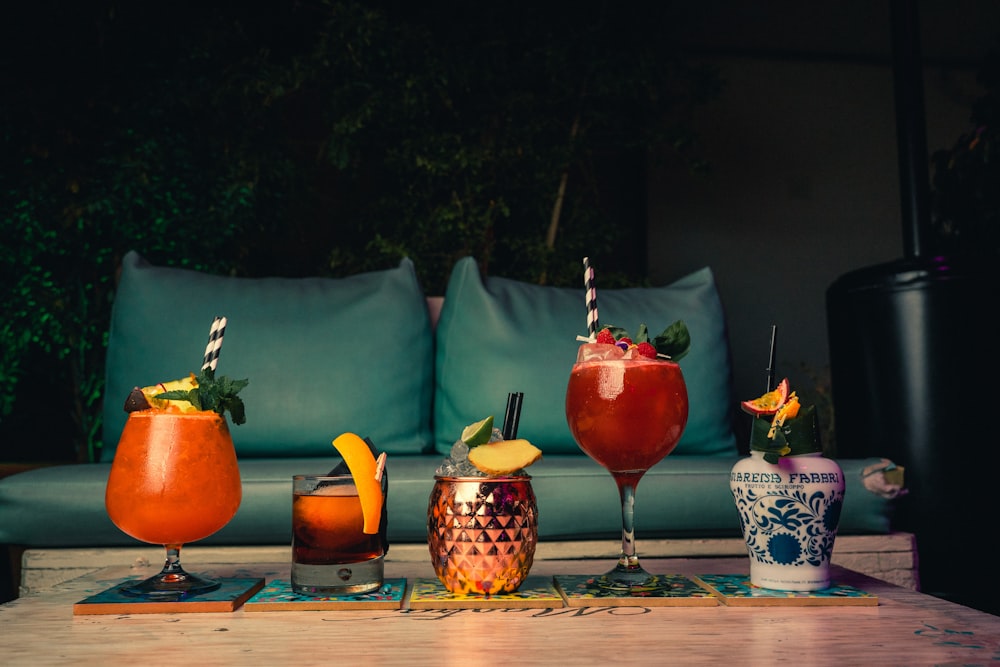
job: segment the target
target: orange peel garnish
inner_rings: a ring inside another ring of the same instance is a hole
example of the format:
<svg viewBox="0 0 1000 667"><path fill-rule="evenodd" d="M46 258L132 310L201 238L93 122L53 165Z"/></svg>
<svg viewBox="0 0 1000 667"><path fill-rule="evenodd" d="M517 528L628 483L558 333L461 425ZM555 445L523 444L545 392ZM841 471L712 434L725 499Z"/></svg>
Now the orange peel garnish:
<svg viewBox="0 0 1000 667"><path fill-rule="evenodd" d="M792 392L788 399L778 410L774 417L768 433L768 438L773 439L775 436L776 430L782 426L786 420L796 417L798 414L800 406L799 400L795 392Z"/></svg>
<svg viewBox="0 0 1000 667"><path fill-rule="evenodd" d="M379 530L384 499L380 477L377 473L378 464L367 443L358 435L351 433L344 433L333 440L332 444L337 450L348 467L354 480L362 507L364 523L363 532L367 534L377 534Z"/></svg>

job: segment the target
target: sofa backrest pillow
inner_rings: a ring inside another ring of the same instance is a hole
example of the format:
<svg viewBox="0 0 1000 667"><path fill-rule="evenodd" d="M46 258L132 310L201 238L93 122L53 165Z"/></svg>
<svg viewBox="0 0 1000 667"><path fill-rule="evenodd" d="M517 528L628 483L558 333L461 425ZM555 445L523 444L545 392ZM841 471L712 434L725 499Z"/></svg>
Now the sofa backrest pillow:
<svg viewBox="0 0 1000 667"><path fill-rule="evenodd" d="M569 374L579 346L576 336L586 334L586 311L583 286L579 289L540 286L498 277L482 278L473 257L461 258L451 273L436 333L434 419L435 447L439 453L447 453L466 425L493 414L498 427L503 419L509 392L524 392L518 434L540 447L545 454L582 454L572 437L565 420L564 399ZM664 287L597 290L600 323L621 326L634 334L640 323L646 323L652 335L658 333L676 320L683 319L691 332L691 351L680 362L689 394L689 420L674 455L737 455L736 440L732 429L733 401L730 352L723 310L711 270L707 266Z"/></svg>
<svg viewBox="0 0 1000 667"><path fill-rule="evenodd" d="M240 394L246 405L247 423L230 428L239 457L337 456L330 441L347 430L372 439L379 448L391 454L416 454L432 450L430 423L433 363L433 337L426 302L410 259L403 259L397 268L341 278L234 278L181 269L153 266L133 250L124 257L121 277L113 307L107 355L102 460L110 462L127 415L122 408L130 389L199 373L211 323L217 314L229 320L216 373L251 382Z"/></svg>

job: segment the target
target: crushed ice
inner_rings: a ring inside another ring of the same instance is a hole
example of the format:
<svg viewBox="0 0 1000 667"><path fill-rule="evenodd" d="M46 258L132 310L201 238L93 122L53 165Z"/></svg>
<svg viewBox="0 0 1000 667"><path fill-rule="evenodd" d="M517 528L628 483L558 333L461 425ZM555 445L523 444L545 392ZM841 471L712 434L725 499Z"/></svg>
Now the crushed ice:
<svg viewBox="0 0 1000 667"><path fill-rule="evenodd" d="M445 457L441 464L434 473L439 476L454 477L488 477L488 475L477 468L468 460L469 446L459 438L452 446L449 456ZM499 428L493 427L489 443L503 440L502 432ZM511 474L514 476L527 474L523 469Z"/></svg>

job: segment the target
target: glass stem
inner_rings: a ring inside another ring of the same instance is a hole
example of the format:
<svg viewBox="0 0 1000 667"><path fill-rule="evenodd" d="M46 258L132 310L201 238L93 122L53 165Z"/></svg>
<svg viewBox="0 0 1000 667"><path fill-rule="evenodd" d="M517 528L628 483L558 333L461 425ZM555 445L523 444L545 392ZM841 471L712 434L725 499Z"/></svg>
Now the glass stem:
<svg viewBox="0 0 1000 667"><path fill-rule="evenodd" d="M183 581L188 576L181 566L180 559L180 555L181 545L165 545L166 551L166 560L160 575L164 582L174 582Z"/></svg>
<svg viewBox="0 0 1000 667"><path fill-rule="evenodd" d="M640 569L635 540L634 513L636 482L618 479L618 484L622 508L622 539L621 552L617 569L636 570Z"/></svg>

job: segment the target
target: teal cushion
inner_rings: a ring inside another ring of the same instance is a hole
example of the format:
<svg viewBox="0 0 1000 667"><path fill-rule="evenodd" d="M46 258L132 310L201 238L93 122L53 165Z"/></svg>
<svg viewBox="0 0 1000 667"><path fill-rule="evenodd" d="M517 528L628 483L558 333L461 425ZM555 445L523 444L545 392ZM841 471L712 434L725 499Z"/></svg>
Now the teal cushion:
<svg viewBox="0 0 1000 667"><path fill-rule="evenodd" d="M564 395L579 344L575 336L586 334L586 311L583 289L545 287L497 277L482 279L473 258L462 258L452 270L436 332L434 423L436 449L447 453L464 426L492 414L498 424L502 422L509 392L524 392L518 435L532 441L547 454L581 454L565 422ZM729 347L724 315L711 270L705 267L665 287L597 290L600 323L618 325L634 333L643 321L655 335L679 318L686 321L692 340L690 353L680 361L689 394L689 421L674 455L732 455L738 453L732 427L733 397Z"/></svg>
<svg viewBox="0 0 1000 667"><path fill-rule="evenodd" d="M104 506L104 495L110 464L47 466L0 479L0 545L13 544L34 547L77 547L134 546L140 544L113 525ZM740 536L740 525L728 484L730 470L740 457L670 457L650 469L638 486L637 526L640 550L645 539L672 537L724 538ZM544 540L607 539L609 553L621 532L621 507L612 477L588 457L551 455L529 468L539 508L539 537ZM291 475L324 472L339 460L334 454L326 458L245 459L239 462L244 495L238 513L228 525L196 545L289 545L291 538ZM389 461L388 528L390 543L427 543L427 507L440 455L390 457ZM847 484L838 535L881 534L889 533L896 502L864 488L864 469L880 460L874 459L839 459Z"/></svg>
<svg viewBox="0 0 1000 667"><path fill-rule="evenodd" d="M130 389L199 373L212 319L217 315L227 316L228 322L216 374L251 382L240 394L246 405L247 423L230 427L239 457L331 456L331 441L346 430L367 436L388 453L421 453L433 448L430 427L433 362L433 335L425 299L410 259L403 259L397 268L341 278L235 278L151 265L133 251L124 258L121 278L113 308L107 358L102 461L110 461L126 418L123 406Z"/></svg>

